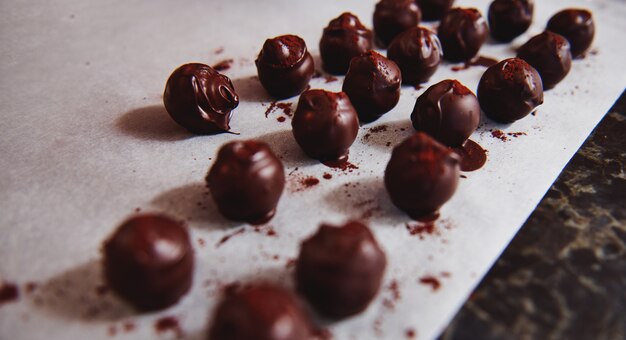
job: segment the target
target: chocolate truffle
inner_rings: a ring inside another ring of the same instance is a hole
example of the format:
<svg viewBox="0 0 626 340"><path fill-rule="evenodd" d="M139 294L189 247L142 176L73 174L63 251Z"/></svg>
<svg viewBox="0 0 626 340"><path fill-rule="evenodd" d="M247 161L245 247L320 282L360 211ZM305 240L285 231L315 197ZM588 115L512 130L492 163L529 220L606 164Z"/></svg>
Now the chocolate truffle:
<svg viewBox="0 0 626 340"><path fill-rule="evenodd" d="M281 161L271 150L266 143L249 140L230 142L222 146L218 152L217 157L206 178L209 189L220 212L227 218L237 221L243 221L253 224L261 224L271 219L275 213L276 207L284 188L285 182L284 168Z"/></svg>
<svg viewBox="0 0 626 340"><path fill-rule="evenodd" d="M382 47L386 47L396 36L407 29L419 25L421 15L420 11L414 0L382 0L376 4L373 19L374 30L377 41Z"/></svg>
<svg viewBox="0 0 626 340"><path fill-rule="evenodd" d="M438 36L441 42L444 53L444 58L452 62L457 62L470 60L476 56L479 50L488 37L489 33L489 29L486 21L478 10L474 8L455 8L450 10L444 15L438 28Z"/></svg>
<svg viewBox="0 0 626 340"><path fill-rule="evenodd" d="M532 38L523 45L517 51L517 57L523 59L537 70L541 77L544 90L553 88L558 83L567 75L571 68L572 56L570 50L570 44L562 35L548 31L544 32Z"/></svg>
<svg viewBox="0 0 626 340"><path fill-rule="evenodd" d="M357 111L361 123L374 121L397 105L400 96L401 78L401 73L399 68L394 62L387 59L375 51L369 51L358 57L352 59L348 72L345 77L342 89L348 96L353 105Z"/></svg>
<svg viewBox="0 0 626 340"><path fill-rule="evenodd" d="M550 19L547 25L547 30L557 33L565 37L569 42L571 46L571 53L575 58L583 55L590 47L594 37L595 31L595 24L590 11L583 9L567 9L559 12Z"/></svg>
<svg viewBox="0 0 626 340"><path fill-rule="evenodd" d="M229 78L219 73L208 65L197 63L189 63L181 66L172 73L167 81L163 97L165 107L170 116L180 125L193 133L200 134L213 134L230 130L229 122L232 115L232 110L238 106L239 100L232 83Z"/></svg>
<svg viewBox="0 0 626 340"><path fill-rule="evenodd" d="M423 20L428 21L433 21L440 20L447 11L453 6L454 0L416 0L417 3L422 13Z"/></svg>
<svg viewBox="0 0 626 340"><path fill-rule="evenodd" d="M297 142L306 154L321 161L342 162L347 161L349 148L356 138L359 127L358 116L347 95L343 92L335 93L317 89L305 91L301 95L292 122L293 134Z"/></svg>
<svg viewBox="0 0 626 340"><path fill-rule="evenodd" d="M166 308L176 303L191 288L194 265L194 255L187 230L182 224L166 216L147 214L134 217L122 224L104 244L104 273L108 286L117 294L139 309L144 310L154 310Z"/></svg>
<svg viewBox="0 0 626 340"><path fill-rule="evenodd" d="M264 284L227 290L215 310L209 333L209 340L247 340L251 339L266 340L291 340L312 339L312 324L309 317L295 296L290 292L282 288Z"/></svg>
<svg viewBox="0 0 626 340"><path fill-rule="evenodd" d="M352 58L358 56L372 48L372 32L365 27L356 16L351 13L346 12L329 22L328 26L324 29L322 37L319 44L320 52L324 70L332 74L338 74L342 75L346 73Z"/></svg>
<svg viewBox="0 0 626 340"><path fill-rule="evenodd" d="M388 50L388 58L396 63L400 69L402 74L402 79L405 84L417 85L428 81L435 72L441 61L443 56L443 51L439 40L435 33L426 28L416 26L405 31L398 35L390 44Z"/></svg>
<svg viewBox="0 0 626 340"><path fill-rule="evenodd" d="M299 94L305 90L314 72L314 62L303 39L294 35L285 35L266 40L255 62L257 68L259 79L264 88L273 96L279 99L288 98Z"/></svg>
<svg viewBox="0 0 626 340"><path fill-rule="evenodd" d="M532 22L534 9L534 0L496 0L491 3L488 12L488 19L491 36L496 40L502 42L509 42L526 31Z"/></svg>
<svg viewBox="0 0 626 340"><path fill-rule="evenodd" d="M462 145L478 126L480 117L480 105L473 92L456 80L443 80L427 89L417 100L411 115L413 126L416 130L425 132L447 146L457 147Z"/></svg>
<svg viewBox="0 0 626 340"><path fill-rule="evenodd" d="M451 198L457 187L460 174L460 157L449 148L441 144L425 133L417 132L394 148L389 162L386 168L384 178L386 188L393 203L400 209L407 213L411 218L419 219L436 213L441 206Z"/></svg>
<svg viewBox="0 0 626 340"><path fill-rule="evenodd" d="M482 76L478 86L477 95L481 108L489 118L501 123L510 123L526 116L538 106L543 103L543 90L541 78L538 72L530 65L523 60L518 58L508 58L488 68Z"/></svg>
<svg viewBox="0 0 626 340"><path fill-rule="evenodd" d="M379 290L386 265L386 257L369 229L360 222L349 222L339 227L323 224L319 229L316 234L306 240L302 244L295 271L297 289L320 314L335 319L344 318L364 311Z"/></svg>

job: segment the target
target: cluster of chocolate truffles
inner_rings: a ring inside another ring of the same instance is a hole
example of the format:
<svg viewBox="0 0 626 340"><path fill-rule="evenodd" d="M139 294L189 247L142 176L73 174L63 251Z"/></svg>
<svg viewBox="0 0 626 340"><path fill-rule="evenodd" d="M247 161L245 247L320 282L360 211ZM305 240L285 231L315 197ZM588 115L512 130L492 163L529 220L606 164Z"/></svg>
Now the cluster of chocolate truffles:
<svg viewBox="0 0 626 340"><path fill-rule="evenodd" d="M452 8L454 0L382 0L376 6L373 19L375 37L379 44L388 47L388 59L372 50L373 35L355 15L347 12L332 20L324 30L319 45L323 67L329 74L346 74L341 93L307 88L314 73L314 62L303 39L294 35L284 35L266 40L255 62L260 83L271 96L280 99L301 95L292 122L292 132L297 143L308 156L323 162L345 162L361 124L373 121L392 109L399 101L401 83L415 85L429 81L443 58L455 62L473 60L490 33L496 41L509 42L528 30L533 18L534 0L494 0L489 7L488 23L475 8ZM458 185L461 159L452 149L461 148L478 126L481 108L493 121L508 123L523 118L543 103L543 91L552 88L568 74L573 58L582 56L590 48L595 32L594 22L590 12L582 9L567 9L556 14L549 20L546 31L530 39L517 50L517 57L506 59L488 68L481 77L476 95L457 80L447 79L430 86L416 101L411 117L416 133L394 148L384 174L384 183L393 204L416 220L432 217L453 195ZM123 223L104 244L104 276L113 291L140 310L155 310L171 306L190 290L193 276L194 254L185 225L164 215L147 214L136 216ZM364 311L379 291L387 263L385 254L367 226L356 220L340 226L322 224L314 235L302 242L295 272L296 289L320 315L335 319L345 318ZM228 219L255 224L265 223L273 217L285 186L284 166L267 144L252 139L225 143L205 179L219 212ZM312 321L294 293L274 285L256 284L227 290L217 307L210 328L210 339L305 339L313 336ZM240 101L229 78L204 64L193 63L177 67L167 81L163 99L166 110L177 123L193 133L210 134L229 131L230 117ZM423 16L424 20L441 20L436 33L418 25Z"/></svg>

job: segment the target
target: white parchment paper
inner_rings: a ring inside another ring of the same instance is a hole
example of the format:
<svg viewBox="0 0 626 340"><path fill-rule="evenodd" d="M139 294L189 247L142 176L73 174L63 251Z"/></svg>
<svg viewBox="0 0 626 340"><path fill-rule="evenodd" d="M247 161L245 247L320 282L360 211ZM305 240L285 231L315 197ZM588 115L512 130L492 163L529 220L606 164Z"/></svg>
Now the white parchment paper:
<svg viewBox="0 0 626 340"><path fill-rule="evenodd" d="M321 222L340 223L350 218L365 218L387 253L389 264L382 291L365 313L344 321L326 324L336 339L401 339L413 331L420 340L437 336L518 230L564 166L626 86L625 2L617 0L537 0L534 25L511 45L486 44L480 54L501 59L515 55L513 50L542 29L550 16L564 7L587 7L595 14L597 33L592 54L574 62L569 76L555 88L545 93L545 102L536 113L510 125L497 125L483 117L481 127L470 137L488 150L488 162L481 170L465 174L454 197L441 209L441 218L432 234L411 235L405 226L410 219L390 203L381 180L392 147L413 132L408 118L417 97L424 91L404 86L399 105L381 119L362 128L349 156L358 169L337 172L305 157L291 136L290 120L277 122L282 110L263 115L271 101L255 78L253 61L266 38L289 33L303 36L320 67L317 46L324 25L345 10L354 12L370 27L374 1L118 1L0 1L0 172L0 279L20 285L20 299L0 306L0 339L205 338L209 318L222 284L268 280L292 287L292 260L297 256L300 241L315 231ZM136 209L168 213L187 222L194 241L197 263L192 291L174 307L152 314L138 314L100 287L100 243ZM274 219L259 230L221 218L203 187L204 177L220 144L238 138L266 140L283 159L289 182ZM233 57L233 67L224 72L232 79L241 100L231 124L240 135L192 136L174 124L163 109L161 96L167 76L181 64L194 61L212 64ZM427 85L453 77L475 90L484 67L452 72L450 64L443 64ZM172 329L157 332L154 323L165 315L177 318L181 334ZM328 83L323 77L312 80L311 87L339 91L343 77ZM505 142L490 135L493 129L522 134ZM488 0L456 1L459 5L474 6L486 13ZM305 190L300 182L309 175L320 179L319 184ZM441 285L437 290L419 279L434 277ZM220 239L246 228L219 246Z"/></svg>

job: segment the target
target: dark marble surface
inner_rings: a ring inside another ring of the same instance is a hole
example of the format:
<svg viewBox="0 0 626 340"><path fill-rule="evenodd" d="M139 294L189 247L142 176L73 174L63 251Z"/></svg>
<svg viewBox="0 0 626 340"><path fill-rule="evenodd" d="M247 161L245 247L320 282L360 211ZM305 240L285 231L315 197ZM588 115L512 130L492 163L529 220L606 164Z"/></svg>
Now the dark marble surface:
<svg viewBox="0 0 626 340"><path fill-rule="evenodd" d="M625 91L557 179L523 227L441 336L441 340L491 339L626 339L626 97Z"/></svg>

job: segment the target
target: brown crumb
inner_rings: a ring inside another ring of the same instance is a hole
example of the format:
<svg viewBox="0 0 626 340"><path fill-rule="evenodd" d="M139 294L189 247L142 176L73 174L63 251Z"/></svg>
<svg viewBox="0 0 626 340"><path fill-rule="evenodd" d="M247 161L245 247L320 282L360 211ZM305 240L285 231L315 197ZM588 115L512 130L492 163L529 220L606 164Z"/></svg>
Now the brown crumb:
<svg viewBox="0 0 626 340"><path fill-rule="evenodd" d="M429 285L432 289L432 291L436 291L440 288L441 284L439 280L436 277L432 276L424 276L419 279L419 282L425 285Z"/></svg>
<svg viewBox="0 0 626 340"><path fill-rule="evenodd" d="M183 335L183 333L177 318L171 316L168 316L157 319L154 326L157 333L162 333L171 331L175 333L178 338L181 338Z"/></svg>
<svg viewBox="0 0 626 340"><path fill-rule="evenodd" d="M232 59L224 59L211 67L217 71L224 71L230 69L234 60Z"/></svg>
<svg viewBox="0 0 626 340"><path fill-rule="evenodd" d="M19 288L15 284L7 282L4 282L2 286L0 286L0 304L7 303L15 301L19 298Z"/></svg>

